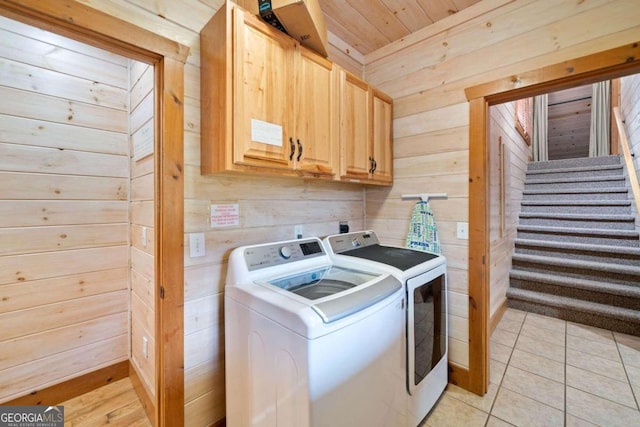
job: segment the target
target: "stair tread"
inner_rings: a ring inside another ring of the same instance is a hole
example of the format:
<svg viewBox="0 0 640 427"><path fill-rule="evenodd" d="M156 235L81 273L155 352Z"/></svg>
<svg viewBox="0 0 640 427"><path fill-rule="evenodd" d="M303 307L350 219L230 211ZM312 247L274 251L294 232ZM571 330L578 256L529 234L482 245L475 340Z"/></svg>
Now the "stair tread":
<svg viewBox="0 0 640 427"><path fill-rule="evenodd" d="M586 261L577 259L568 259L555 257L536 255L514 253L512 256L512 261L531 262L537 264L541 264L565 267L578 268L589 270L610 271L608 272L635 275L640 276L640 266L628 265L603 262Z"/></svg>
<svg viewBox="0 0 640 427"><path fill-rule="evenodd" d="M538 175L557 173L585 172L594 171L611 170L618 169L622 169L623 166L620 164L613 164L611 165L590 166L574 167L559 168L543 169L537 169L527 170L527 174Z"/></svg>
<svg viewBox="0 0 640 427"><path fill-rule="evenodd" d="M527 179L525 184L544 184L567 183L592 182L611 181L624 181L625 179L624 175L609 175L607 176L601 176L579 177L565 177L557 178L535 179Z"/></svg>
<svg viewBox="0 0 640 427"><path fill-rule="evenodd" d="M593 228L583 228L571 227L553 226L531 225L519 225L517 228L518 231L534 231L549 232L567 234L577 234L598 236L633 237L640 237L640 233L634 230L605 229Z"/></svg>
<svg viewBox="0 0 640 427"><path fill-rule="evenodd" d="M628 193L628 189L625 187L605 187L601 188L575 188L553 189L527 189L523 190L523 195L554 194L578 194L582 193L586 194L609 193Z"/></svg>
<svg viewBox="0 0 640 427"><path fill-rule="evenodd" d="M596 313L603 316L622 319L636 323L640 323L640 311L626 308L614 307L609 305L585 301L568 297L554 295L550 295L538 292L515 288L509 288L507 296L511 298L515 297L555 307L571 309L588 313Z"/></svg>
<svg viewBox="0 0 640 427"><path fill-rule="evenodd" d="M587 200L522 200L521 205L529 206L631 206L631 200L595 200L591 199Z"/></svg>
<svg viewBox="0 0 640 427"><path fill-rule="evenodd" d="M563 159L534 162L528 164L528 169L533 170L544 170L566 168L572 168L587 167L589 168L610 165L621 165L621 160L620 155L609 155L607 156L601 156L595 157Z"/></svg>
<svg viewBox="0 0 640 427"><path fill-rule="evenodd" d="M617 246L612 245L592 244L543 240L515 238L515 245L534 246L561 249L565 249L589 251L608 253L616 253L620 254L640 256L640 248Z"/></svg>
<svg viewBox="0 0 640 427"><path fill-rule="evenodd" d="M594 280L563 276L552 274L522 270L516 268L510 271L510 279L516 279L525 280L545 283L600 292L637 298L640 298L640 287L637 286L606 282L601 280Z"/></svg>
<svg viewBox="0 0 640 427"><path fill-rule="evenodd" d="M583 214L569 213L527 212L520 212L519 216L522 218L547 218L570 219L602 220L625 221L634 221L634 216L630 214L595 214L587 213Z"/></svg>

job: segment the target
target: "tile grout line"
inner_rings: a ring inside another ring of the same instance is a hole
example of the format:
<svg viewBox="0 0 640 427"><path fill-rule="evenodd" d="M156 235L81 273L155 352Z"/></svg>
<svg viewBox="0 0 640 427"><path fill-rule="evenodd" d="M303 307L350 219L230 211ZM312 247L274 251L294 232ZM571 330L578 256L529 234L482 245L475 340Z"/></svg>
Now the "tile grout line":
<svg viewBox="0 0 640 427"><path fill-rule="evenodd" d="M512 348L509 357L505 366L505 371L504 371L499 384L497 386L496 395L490 407L487 419L485 423L485 427L486 427L492 415L493 410L498 396L502 388L502 385L511 361L512 356L521 333L528 314L525 311L525 315L522 321ZM498 417L496 417L503 421L508 422Z"/></svg>
<svg viewBox="0 0 640 427"><path fill-rule="evenodd" d="M636 404L636 408L640 413L640 396L637 396L628 373L626 365L619 346L618 341L616 338L615 333L612 332L613 338L616 345L616 349L618 352L627 381L630 388Z"/></svg>

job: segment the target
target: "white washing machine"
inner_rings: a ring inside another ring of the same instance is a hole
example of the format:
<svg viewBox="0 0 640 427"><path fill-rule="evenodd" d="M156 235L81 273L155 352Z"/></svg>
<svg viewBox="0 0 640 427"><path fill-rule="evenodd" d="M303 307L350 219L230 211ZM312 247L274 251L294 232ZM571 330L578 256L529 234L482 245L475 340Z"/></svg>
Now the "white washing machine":
<svg viewBox="0 0 640 427"><path fill-rule="evenodd" d="M333 265L320 240L315 238L236 248L230 255L225 291L226 422L229 427L259 426L322 427L351 427L364 426L397 427L407 423L403 346L404 316L404 293L402 284L392 275L358 268L346 268Z"/></svg>
<svg viewBox="0 0 640 427"><path fill-rule="evenodd" d="M415 427L426 417L446 387L448 380L448 345L447 290L446 259L440 255L399 247L381 245L375 233L369 230L330 236L324 239L325 248L331 255L334 265L391 274L402 283L407 301L405 322L403 326L403 336L407 336L403 344L407 407L407 427Z"/></svg>

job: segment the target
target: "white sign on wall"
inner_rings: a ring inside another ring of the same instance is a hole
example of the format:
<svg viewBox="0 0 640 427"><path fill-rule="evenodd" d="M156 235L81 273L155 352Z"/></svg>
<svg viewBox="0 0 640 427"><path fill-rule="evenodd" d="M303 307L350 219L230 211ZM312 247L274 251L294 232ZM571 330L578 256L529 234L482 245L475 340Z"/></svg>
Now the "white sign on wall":
<svg viewBox="0 0 640 427"><path fill-rule="evenodd" d="M212 228L238 226L240 222L239 219L239 204L212 204L210 207L210 222Z"/></svg>

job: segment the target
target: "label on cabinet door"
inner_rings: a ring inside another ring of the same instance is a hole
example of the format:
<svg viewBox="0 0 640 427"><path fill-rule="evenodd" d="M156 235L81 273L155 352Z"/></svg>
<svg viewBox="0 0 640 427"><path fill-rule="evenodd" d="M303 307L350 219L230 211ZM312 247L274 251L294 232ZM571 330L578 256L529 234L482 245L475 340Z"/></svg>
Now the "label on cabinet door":
<svg viewBox="0 0 640 427"><path fill-rule="evenodd" d="M277 146L283 146L283 135L282 126L262 121L255 119L251 119L251 141Z"/></svg>

